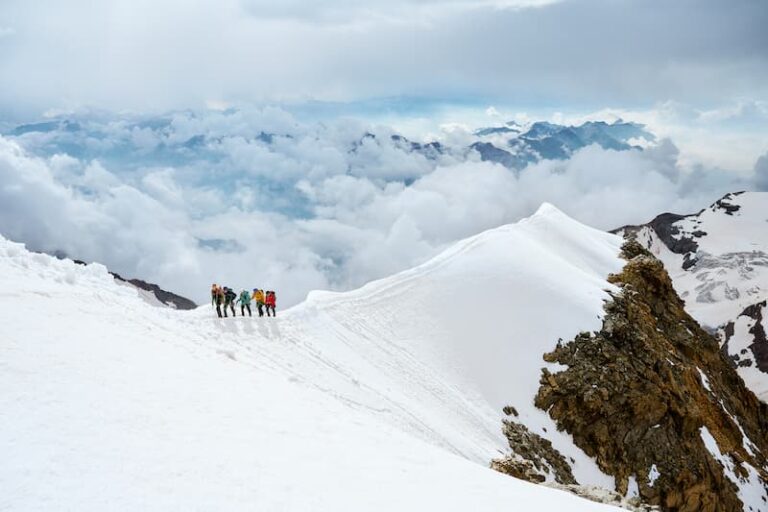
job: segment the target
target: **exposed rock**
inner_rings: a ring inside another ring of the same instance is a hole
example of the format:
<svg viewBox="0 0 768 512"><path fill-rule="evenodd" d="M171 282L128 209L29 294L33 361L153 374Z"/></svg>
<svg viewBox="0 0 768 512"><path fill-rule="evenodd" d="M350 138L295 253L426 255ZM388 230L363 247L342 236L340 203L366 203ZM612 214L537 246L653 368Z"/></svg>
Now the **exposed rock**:
<svg viewBox="0 0 768 512"><path fill-rule="evenodd" d="M684 259L683 264L683 269L688 269L695 265L697 261L696 255L699 246L695 239L707 235L702 231L695 231L689 236L685 236L676 224L679 221L689 218L695 217L699 214L681 215L670 213L664 213L659 215L646 225L630 225L611 231L614 233L621 233L627 238L634 238L636 233L647 226L654 231L660 240L674 253L683 255Z"/></svg>
<svg viewBox="0 0 768 512"><path fill-rule="evenodd" d="M714 203L713 208L724 210L725 214L732 215L736 212L740 210L740 205L734 204L730 202L733 198L744 193L744 191L739 191L741 192L730 193Z"/></svg>
<svg viewBox="0 0 768 512"><path fill-rule="evenodd" d="M768 192L736 192L727 194L696 214L690 215L662 214L648 224L637 226L626 226L616 231L627 239L634 238L662 261L671 275L678 293L686 302L686 310L708 331L717 335L723 349L749 387L757 394L758 398L768 403L768 344L762 342L761 333L765 331L764 320L758 320L756 316L766 317L765 307L760 313L758 305L768 299Z"/></svg>
<svg viewBox="0 0 768 512"><path fill-rule="evenodd" d="M165 290L153 283L149 283L139 279L126 279L114 272L109 272L115 279L122 282L126 282L138 288L151 293L162 303L174 308L182 310L191 310L197 308L197 304L187 298Z"/></svg>
<svg viewBox="0 0 768 512"><path fill-rule="evenodd" d="M723 340L722 350L736 366L748 367L754 364L763 372L768 372L768 340L766 336L766 321L765 314L768 310L768 301L764 301L749 306L738 316L736 320L728 323L722 328L719 334ZM742 322L746 323L746 334L749 338L745 340L739 340L738 347L733 346L736 325Z"/></svg>
<svg viewBox="0 0 768 512"><path fill-rule="evenodd" d="M601 332L583 333L544 356L544 360L568 366L567 370L556 373L543 370L535 405L547 412L602 469L616 478L616 492L626 496L630 478L635 477L642 502L672 511L742 511L739 486L746 485L747 475L758 475L757 491L765 500L765 455L768 451L768 408L749 391L719 348L718 341L699 326L685 311L662 264L634 240L624 246L623 256L629 260L620 274L611 276L609 280L623 289L605 307L606 314ZM702 438L706 430L715 440L719 453L713 454Z"/></svg>
<svg viewBox="0 0 768 512"><path fill-rule="evenodd" d="M530 431L525 425L509 420L503 420L503 433L507 437L512 453L504 458L493 460L491 464L491 468L518 478L537 483L541 483L547 480L547 475L552 475L558 484L576 484L571 468L564 456L553 447L550 441Z"/></svg>

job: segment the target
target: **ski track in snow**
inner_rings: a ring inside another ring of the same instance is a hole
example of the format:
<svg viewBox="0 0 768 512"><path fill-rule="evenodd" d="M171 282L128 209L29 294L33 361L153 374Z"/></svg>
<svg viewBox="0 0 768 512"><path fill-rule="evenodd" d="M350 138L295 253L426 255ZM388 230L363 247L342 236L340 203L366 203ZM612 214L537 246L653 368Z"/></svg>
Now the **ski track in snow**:
<svg viewBox="0 0 768 512"><path fill-rule="evenodd" d="M574 459L574 473L581 483L613 488L613 483L533 402L543 361L540 356L562 339L600 326L607 274L620 269L619 238L576 223L552 207L544 206L533 218L469 238L422 266L347 293L313 292L305 303L270 318L215 318L209 305L187 312L151 306L131 288L116 284L101 265L82 266L27 252L19 245L0 239L0 454L0 510L437 510L615 510L559 491L510 478L487 469L490 459L508 450L501 432L501 408L508 403L517 407L523 424L550 439L563 454Z"/></svg>

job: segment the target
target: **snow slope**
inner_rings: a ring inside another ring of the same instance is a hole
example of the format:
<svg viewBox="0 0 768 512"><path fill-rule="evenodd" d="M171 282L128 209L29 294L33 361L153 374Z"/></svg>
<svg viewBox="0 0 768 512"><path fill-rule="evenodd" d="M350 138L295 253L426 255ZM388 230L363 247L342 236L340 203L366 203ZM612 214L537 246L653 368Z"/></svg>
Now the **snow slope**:
<svg viewBox="0 0 768 512"><path fill-rule="evenodd" d="M243 318L216 319L208 306L189 312L151 307L130 288L117 285L101 265L79 266L38 254L0 238L0 313L0 510L166 510L170 509L261 510L610 510L563 492L513 479L486 469L491 458L508 449L501 435L501 406L515 405L521 421L575 461L573 471L580 483L613 487L613 482L532 404L543 362L542 353L580 331L599 328L608 272L618 271L620 238L580 225L547 204L532 218L467 239L422 266L347 293L314 292L307 301L273 319Z"/></svg>

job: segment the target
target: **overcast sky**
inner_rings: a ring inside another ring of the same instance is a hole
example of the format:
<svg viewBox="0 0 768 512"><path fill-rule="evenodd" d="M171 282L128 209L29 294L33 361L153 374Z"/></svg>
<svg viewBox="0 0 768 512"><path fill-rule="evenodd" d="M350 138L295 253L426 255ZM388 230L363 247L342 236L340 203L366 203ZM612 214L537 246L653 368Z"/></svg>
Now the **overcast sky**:
<svg viewBox="0 0 768 512"><path fill-rule="evenodd" d="M30 113L87 105L119 110L137 110L199 107L211 102L330 100L344 102L404 96L432 101L503 104L523 108L545 107L594 109L610 106L635 107L675 101L706 108L733 100L755 100L768 98L768 7L764 0L595 0L550 2L543 0L280 0L36 0L4 0L0 5L0 93L5 111Z"/></svg>

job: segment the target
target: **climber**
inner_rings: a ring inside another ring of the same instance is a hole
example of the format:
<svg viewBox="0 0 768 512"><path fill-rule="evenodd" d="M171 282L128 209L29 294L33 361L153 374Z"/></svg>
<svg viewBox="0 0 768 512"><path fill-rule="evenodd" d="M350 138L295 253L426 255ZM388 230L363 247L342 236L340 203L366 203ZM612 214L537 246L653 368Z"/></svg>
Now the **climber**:
<svg viewBox="0 0 768 512"><path fill-rule="evenodd" d="M213 283L211 287L211 302L212 306L215 306L218 287L216 283Z"/></svg>
<svg viewBox="0 0 768 512"><path fill-rule="evenodd" d="M266 293L265 302L266 306L267 316L270 316L270 309L272 313L272 317L276 316L275 308L276 306L276 296L274 291L269 291Z"/></svg>
<svg viewBox="0 0 768 512"><path fill-rule="evenodd" d="M222 316L222 312L221 307L225 300L225 296L223 288L216 286L215 290L212 289L212 300L215 305L217 314L220 319Z"/></svg>
<svg viewBox="0 0 768 512"><path fill-rule="evenodd" d="M237 297L237 295L232 289L228 287L224 287L224 316L227 317L227 309L229 308L232 312L233 317L237 315L234 307L234 303Z"/></svg>
<svg viewBox="0 0 768 512"><path fill-rule="evenodd" d="M251 296L247 290L243 289L240 294L238 301L240 302L241 311L241 315L245 317L244 313L247 308L250 317L252 316L251 307L250 305L251 301Z"/></svg>
<svg viewBox="0 0 768 512"><path fill-rule="evenodd" d="M253 293L253 299L256 303L256 306L258 311L259 317L264 317L264 312L265 298L263 290L254 288Z"/></svg>

